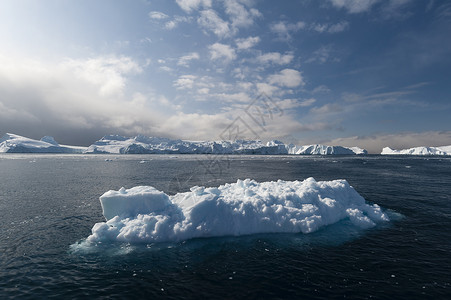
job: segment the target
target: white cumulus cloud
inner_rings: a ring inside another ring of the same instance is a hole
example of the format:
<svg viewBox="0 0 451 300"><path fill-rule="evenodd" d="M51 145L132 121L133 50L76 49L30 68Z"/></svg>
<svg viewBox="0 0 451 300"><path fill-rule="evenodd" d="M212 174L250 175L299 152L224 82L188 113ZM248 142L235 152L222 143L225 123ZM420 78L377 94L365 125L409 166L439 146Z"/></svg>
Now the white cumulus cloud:
<svg viewBox="0 0 451 300"><path fill-rule="evenodd" d="M171 30L177 27L180 23L184 22L188 23L192 21L192 17L176 16L171 20L166 22L164 26L165 29Z"/></svg>
<svg viewBox="0 0 451 300"><path fill-rule="evenodd" d="M227 13L230 18L232 27L250 27L254 22L254 18L263 16L258 10L254 8L249 10L242 4L235 0L228 0L224 2L226 15Z"/></svg>
<svg viewBox="0 0 451 300"><path fill-rule="evenodd" d="M305 85L301 72L298 71L293 69L285 69L274 75L270 75L268 78L268 82L271 84L275 84L284 87L295 88L293 87L301 86Z"/></svg>
<svg viewBox="0 0 451 300"><path fill-rule="evenodd" d="M125 79L124 75L131 73L137 73L142 72L142 68L134 61L128 57L116 57L112 56L110 57L103 57L93 58L85 60L67 59L59 66L63 68L74 72L74 75L94 85L99 87L99 94L103 96L108 96L122 93L125 86Z"/></svg>
<svg viewBox="0 0 451 300"><path fill-rule="evenodd" d="M257 61L261 63L272 63L281 65L288 64L293 60L294 56L292 53L282 54L281 54L277 52L270 52L257 56Z"/></svg>
<svg viewBox="0 0 451 300"><path fill-rule="evenodd" d="M208 47L210 51L211 59L214 60L223 59L226 61L230 61L235 59L237 55L236 56L236 51L229 45L218 43L214 43L216 44L211 45Z"/></svg>
<svg viewBox="0 0 451 300"><path fill-rule="evenodd" d="M174 81L174 86L178 89L191 89L193 88L195 84L195 80L197 79L197 76L193 75L183 75L178 78L178 79Z"/></svg>
<svg viewBox="0 0 451 300"><path fill-rule="evenodd" d="M211 7L211 0L176 0L176 2L182 10L186 11L184 12L190 13L195 10L199 9L201 7Z"/></svg>
<svg viewBox="0 0 451 300"><path fill-rule="evenodd" d="M149 13L149 17L152 19L158 20L167 19L169 16L161 12L157 11L152 11Z"/></svg>
<svg viewBox="0 0 451 300"><path fill-rule="evenodd" d="M235 40L237 47L240 50L245 50L249 49L253 47L260 42L260 37L256 36L255 37L241 38Z"/></svg>
<svg viewBox="0 0 451 300"><path fill-rule="evenodd" d="M228 23L218 16L216 12L212 9L202 10L200 16L197 21L200 26L206 30L212 32L219 37L222 38L230 36L232 33L231 29Z"/></svg>
<svg viewBox="0 0 451 300"><path fill-rule="evenodd" d="M285 39L290 39L291 37L291 33L296 32L306 27L306 23L301 21L300 21L296 23L289 23L285 21L279 21L281 22L274 23L270 25L270 30L278 35L280 38Z"/></svg>
<svg viewBox="0 0 451 300"><path fill-rule="evenodd" d="M177 64L181 66L189 67L188 66L190 62L190 61L194 60L198 60L200 57L198 53L197 52L193 52L189 54L184 56L180 57Z"/></svg>

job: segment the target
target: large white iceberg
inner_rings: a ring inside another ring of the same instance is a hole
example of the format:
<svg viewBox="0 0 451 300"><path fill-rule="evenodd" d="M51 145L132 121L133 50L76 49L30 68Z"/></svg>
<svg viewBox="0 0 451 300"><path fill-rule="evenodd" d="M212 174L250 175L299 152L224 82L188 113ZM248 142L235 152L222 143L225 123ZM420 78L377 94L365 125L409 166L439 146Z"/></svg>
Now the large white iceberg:
<svg viewBox="0 0 451 300"><path fill-rule="evenodd" d="M35 140L14 134L6 133L0 141L0 152L19 153L93 153L116 154L242 154L265 155L285 155L289 154L300 155L358 155L367 154L366 150L356 147L350 147L317 145L299 146L291 144L287 145L280 141L275 140L265 143L259 140L209 141L191 141L154 137L148 137L140 135L133 137L126 137L118 135L108 135L97 141L89 147L84 147L60 145L55 141L53 137L46 136L39 140Z"/></svg>
<svg viewBox="0 0 451 300"><path fill-rule="evenodd" d="M126 154L171 154L175 153L180 154L242 154L281 155L288 154L311 155L344 155L367 154L366 150L355 147L349 148L338 146L332 146L316 145L304 146L286 145L282 142L274 140L267 143L257 140L214 141L196 141L174 140L163 138L141 136L131 137L126 137L115 135L109 135L96 142L87 149L85 153L103 153Z"/></svg>
<svg viewBox="0 0 451 300"><path fill-rule="evenodd" d="M395 150L388 147L384 147L381 153L381 155L437 155L446 156L451 155L451 146L442 146L440 147L416 147L407 149L399 150Z"/></svg>
<svg viewBox="0 0 451 300"><path fill-rule="evenodd" d="M258 182L249 179L239 180L235 183L222 185L216 188L193 187L190 192L181 193L171 196L150 186L140 186L129 189L122 188L118 191L108 191L100 197L101 204L106 221L94 224L92 233L86 240L87 244L109 241L115 241L135 243L164 242L180 241L194 238L224 236L236 236L260 233L311 233L323 227L346 219L359 228L370 228L381 222L389 221L388 217L377 204L368 204L345 180L323 181L316 182L312 177L302 181L292 181Z"/></svg>
<svg viewBox="0 0 451 300"><path fill-rule="evenodd" d="M86 149L86 147L71 146L65 145L60 145L55 141L53 137L47 136L44 137L40 140L36 140L21 136L16 134L6 133L0 140L0 153L83 153Z"/></svg>
<svg viewBox="0 0 451 300"><path fill-rule="evenodd" d="M367 154L367 151L358 147L353 147L333 146L329 146L316 144L316 145L299 146L294 146L290 147L289 154L310 155L355 155L355 154L359 155L363 155Z"/></svg>

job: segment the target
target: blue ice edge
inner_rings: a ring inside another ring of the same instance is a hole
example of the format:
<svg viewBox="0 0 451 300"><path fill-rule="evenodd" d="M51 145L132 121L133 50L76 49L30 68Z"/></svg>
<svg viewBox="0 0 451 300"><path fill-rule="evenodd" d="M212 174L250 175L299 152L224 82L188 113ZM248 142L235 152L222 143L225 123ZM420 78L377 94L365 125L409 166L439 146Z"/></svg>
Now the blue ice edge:
<svg viewBox="0 0 451 300"><path fill-rule="evenodd" d="M105 222L96 223L87 238L71 245L71 252L91 253L100 251L115 254L125 254L141 249L161 250L189 244L191 247L209 240L223 241L228 239L253 240L258 237L290 236L290 242L301 246L309 243L335 245L356 238L369 229L389 226L390 220L397 220L403 217L394 211L384 210L376 204L370 204L351 187L346 180L317 181L311 177L303 181L285 181L281 180L261 183L248 179L211 188L195 186L188 192L170 196L150 186L140 186L129 189L122 188L118 191L108 191L100 197Z"/></svg>

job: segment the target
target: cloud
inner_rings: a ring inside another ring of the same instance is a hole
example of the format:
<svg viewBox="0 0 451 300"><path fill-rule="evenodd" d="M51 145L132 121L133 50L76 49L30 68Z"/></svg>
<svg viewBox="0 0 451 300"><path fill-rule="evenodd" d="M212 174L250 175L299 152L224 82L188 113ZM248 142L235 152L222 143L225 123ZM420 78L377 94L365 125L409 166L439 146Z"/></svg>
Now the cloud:
<svg viewBox="0 0 451 300"><path fill-rule="evenodd" d="M235 59L237 55L236 54L235 50L229 45L218 43L214 43L216 44L211 45L208 47L210 51L211 59L214 60L222 59L226 62L230 61Z"/></svg>
<svg viewBox="0 0 451 300"><path fill-rule="evenodd" d="M171 30L175 28L181 23L186 22L184 23L188 23L192 21L192 17L176 16L173 19L165 23L164 28L165 26L165 29Z"/></svg>
<svg viewBox="0 0 451 300"><path fill-rule="evenodd" d="M334 24L326 24L314 23L310 25L310 29L317 32L322 33L337 33L342 32L348 29L349 27L349 22L345 21L341 21L341 22Z"/></svg>
<svg viewBox="0 0 451 300"><path fill-rule="evenodd" d="M316 87L312 90L312 94L325 93L330 93L331 91L328 87L324 85L321 85Z"/></svg>
<svg viewBox="0 0 451 300"><path fill-rule="evenodd" d="M310 111L315 114L322 115L327 114L331 114L343 111L343 107L340 105L336 103L329 103L319 107L313 107Z"/></svg>
<svg viewBox="0 0 451 300"><path fill-rule="evenodd" d="M210 90L209 88L201 88L197 90L198 94L207 95L209 94Z"/></svg>
<svg viewBox="0 0 451 300"><path fill-rule="evenodd" d="M308 99L302 99L304 100L296 99L285 99L277 101L277 104L281 109L286 110L299 107L308 107L312 105L316 102L316 99L312 98Z"/></svg>
<svg viewBox="0 0 451 300"><path fill-rule="evenodd" d="M167 15L161 12L155 11L151 11L149 14L150 19L154 22L161 24L164 24L164 28L168 30L171 30L175 28L181 23L186 22L184 23L188 23L192 22L193 18L191 17L183 16L179 16L177 15L172 18L171 18ZM146 41L153 42L148 38L144 38L146 39L142 39L142 41Z"/></svg>
<svg viewBox="0 0 451 300"><path fill-rule="evenodd" d="M365 136L359 136L343 137L330 140L327 144L346 146L356 146L367 149L372 154L380 154L383 147L389 147L393 149L404 149L421 146L442 146L451 145L451 131L428 131L424 132L405 132L393 134L382 133Z"/></svg>
<svg viewBox="0 0 451 300"><path fill-rule="evenodd" d="M290 23L283 21L279 21L281 22L274 23L270 25L270 30L274 33L275 33L280 37L278 38L287 39L291 39L291 33L297 32L298 31L306 27L306 23L301 21L300 21L296 23Z"/></svg>
<svg viewBox="0 0 451 300"><path fill-rule="evenodd" d="M127 133L149 131L156 124L162 120L161 115L154 109L150 109L142 98L127 94L128 77L141 71L139 64L129 57L103 56L84 59L66 59L56 63L11 56L0 56L0 94L5 95L1 102L2 112L7 112L16 119L12 120L4 117L0 118L0 128L17 133L23 132L30 136L51 134L60 138L61 142L73 142L90 143L87 139L98 138L107 132Z"/></svg>
<svg viewBox="0 0 451 300"><path fill-rule="evenodd" d="M176 2L182 10L183 10L188 13L190 13L195 10L196 10L201 7L205 7L207 8L211 7L211 0L176 0Z"/></svg>
<svg viewBox="0 0 451 300"><path fill-rule="evenodd" d="M174 71L173 69L167 66L160 66L159 69L165 72L170 72Z"/></svg>
<svg viewBox="0 0 451 300"><path fill-rule="evenodd" d="M381 0L329 0L332 4L334 6L340 9L344 9L348 11L350 13L360 13L369 11L373 5L380 1Z"/></svg>
<svg viewBox="0 0 451 300"><path fill-rule="evenodd" d="M248 27L253 25L255 18L263 16L257 9L252 9L248 10L244 5L235 0L229 0L224 2L225 8L225 12L229 15L231 22L231 26L236 28L239 27Z"/></svg>
<svg viewBox="0 0 451 300"><path fill-rule="evenodd" d="M268 63L272 63L281 65L288 64L293 60L294 56L292 53L288 53L283 55L277 52L269 52L271 53L267 53L257 56L257 61L264 64Z"/></svg>
<svg viewBox="0 0 451 300"><path fill-rule="evenodd" d="M216 82L215 79L209 76L200 76L189 74L185 75L181 75L173 82L173 86L178 90L186 90L184 93L184 98L190 91L188 90L192 90L198 94L196 95L206 96L211 96L210 90L214 89L219 90L221 87L222 82ZM195 95L191 94L194 98L192 99L198 101L203 101L208 99L204 97L194 97Z"/></svg>
<svg viewBox="0 0 451 300"><path fill-rule="evenodd" d="M305 85L301 72L298 71L293 69L284 69L277 74L271 75L268 78L268 82L271 84L275 84L284 87L289 87L291 88Z"/></svg>
<svg viewBox="0 0 451 300"><path fill-rule="evenodd" d="M232 35L232 31L228 23L219 17L213 9L209 9L201 11L200 16L197 21L200 26L206 30L212 32L219 37L222 38Z"/></svg>
<svg viewBox="0 0 451 300"><path fill-rule="evenodd" d="M370 105L373 107L390 104L405 105L421 107L424 107L428 105L427 102L414 101L409 99L406 99L405 96L413 94L417 92L416 88L421 88L421 84L417 87L413 87L411 88L407 87L403 89L398 90L379 93L373 93L364 95L360 94L346 92L342 94L342 98L345 102L350 103L360 104L366 106Z"/></svg>
<svg viewBox="0 0 451 300"><path fill-rule="evenodd" d="M340 59L336 57L331 58L331 53L333 52L333 48L330 44L326 46L322 46L318 49L313 52L310 58L305 61L306 63L310 63L317 62L321 64L323 64L327 62L328 61L332 61L336 62Z"/></svg>
<svg viewBox="0 0 451 300"><path fill-rule="evenodd" d="M306 99L300 102L300 106L303 107L307 107L313 105L316 101L316 99L312 98L308 99Z"/></svg>
<svg viewBox="0 0 451 300"><path fill-rule="evenodd" d="M125 86L125 74L136 73L142 72L141 67L129 57L101 57L82 60L67 59L59 65L63 69L73 71L75 76L99 88L98 93L103 96L110 96L122 93Z"/></svg>
<svg viewBox="0 0 451 300"><path fill-rule="evenodd" d="M263 15L255 8L248 8L237 0L228 0L223 2L225 15L228 17L228 21L220 17L216 11L210 8L211 4L205 9L200 12L200 16L197 21L201 28L205 30L204 32L212 32L220 38L230 37L236 34L240 28L246 28L254 24L255 19ZM250 40L246 42L256 43L256 41ZM245 4L249 6L249 3Z"/></svg>
<svg viewBox="0 0 451 300"><path fill-rule="evenodd" d="M400 20L410 16L412 15L412 13L408 11L403 10L407 5L409 3L413 1L411 0L389 0L388 4L384 5L382 9L382 13L384 18L387 19L396 19Z"/></svg>
<svg viewBox="0 0 451 300"><path fill-rule="evenodd" d="M236 45L239 50L245 50L249 49L253 47L260 42L260 38L257 36L254 37L242 38L240 38L235 40Z"/></svg>
<svg viewBox="0 0 451 300"><path fill-rule="evenodd" d="M349 27L349 23L347 21L343 21L338 23L330 25L328 29L328 32L331 33L336 33L344 31L348 29Z"/></svg>
<svg viewBox="0 0 451 300"><path fill-rule="evenodd" d="M193 52L189 54L181 57L179 59L177 65L188 67L190 62L190 61L194 60L198 60L200 57L198 53L197 52Z"/></svg>
<svg viewBox="0 0 451 300"><path fill-rule="evenodd" d="M265 83L257 83L256 85L258 94L262 94L263 93L269 96L272 96L275 92L279 90L280 89L276 86Z"/></svg>
<svg viewBox="0 0 451 300"><path fill-rule="evenodd" d="M354 103L359 102L365 99L365 97L361 95L354 93L344 92L342 95L342 99L346 102L350 103Z"/></svg>
<svg viewBox="0 0 451 300"><path fill-rule="evenodd" d="M222 93L210 95L214 98L227 102L236 104L237 103L248 103L252 100L250 96L246 93L242 92L237 92L239 93Z"/></svg>
<svg viewBox="0 0 451 300"><path fill-rule="evenodd" d="M193 75L183 75L178 78L178 79L174 81L174 86L178 89L180 90L185 89L191 89L194 87L195 81L197 78L197 76Z"/></svg>
<svg viewBox="0 0 451 300"><path fill-rule="evenodd" d="M179 110L184 109L172 99L149 91L130 91L129 79L142 71L138 63L130 57L102 56L83 59L66 59L57 63L0 55L0 129L36 138L52 134L60 143L89 145L102 136L109 133L128 135L140 134L190 139L219 139L221 134L238 116L246 118L242 108L228 111L221 109L213 113L187 113ZM193 90L197 96L199 92L206 97L212 96L223 101L225 107L233 107L240 104L245 105L253 99L252 92L233 90L234 86L226 83L215 82L214 78L185 74L173 81L174 88L182 90L184 94ZM266 131L259 131L259 137L271 139L305 130L311 130L311 126L302 125L291 115L285 114L268 120ZM283 79L283 75L289 73L281 71L277 84L294 85L293 80ZM287 108L298 105L295 100L288 100L280 103ZM248 83L244 82L241 88L253 89ZM256 126L249 117L246 121L250 126ZM255 137L248 133L247 138ZM218 92L221 88L225 92Z"/></svg>
<svg viewBox="0 0 451 300"><path fill-rule="evenodd" d="M152 19L156 20L160 20L169 18L169 16L161 12L156 11L152 11L149 13L149 17Z"/></svg>
<svg viewBox="0 0 451 300"><path fill-rule="evenodd" d="M400 18L407 16L404 14L400 14L399 10L407 4L413 0L329 0L333 6L339 9L345 9L349 13L354 14L368 12L377 4L381 2L382 6L381 11L384 18L391 18L395 17Z"/></svg>

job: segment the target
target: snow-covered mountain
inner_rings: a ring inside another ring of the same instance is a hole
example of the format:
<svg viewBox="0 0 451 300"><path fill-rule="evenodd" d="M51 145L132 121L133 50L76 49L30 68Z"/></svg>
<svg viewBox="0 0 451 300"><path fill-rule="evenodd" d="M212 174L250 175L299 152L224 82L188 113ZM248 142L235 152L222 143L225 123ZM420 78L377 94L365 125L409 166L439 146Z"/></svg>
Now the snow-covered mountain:
<svg viewBox="0 0 451 300"><path fill-rule="evenodd" d="M87 147L70 146L64 145L60 145L55 141L53 137L47 136L44 137L40 140L36 140L21 136L9 133L6 133L0 140L0 153L84 153Z"/></svg>
<svg viewBox="0 0 451 300"><path fill-rule="evenodd" d="M451 146L443 146L439 147L416 147L407 149L397 150L392 149L388 147L383 148L382 152L380 153L383 155L440 155L442 156L451 155Z"/></svg>
<svg viewBox="0 0 451 300"><path fill-rule="evenodd" d="M194 141L174 140L163 138L139 136L133 137L126 137L115 135L107 135L86 149L86 153L104 153L127 154L221 154L249 154L272 155L294 154L307 155L344 155L367 154L366 150L355 147L349 148L338 146L313 145L305 146L286 145L282 142L275 140L265 143L259 140L213 141Z"/></svg>

